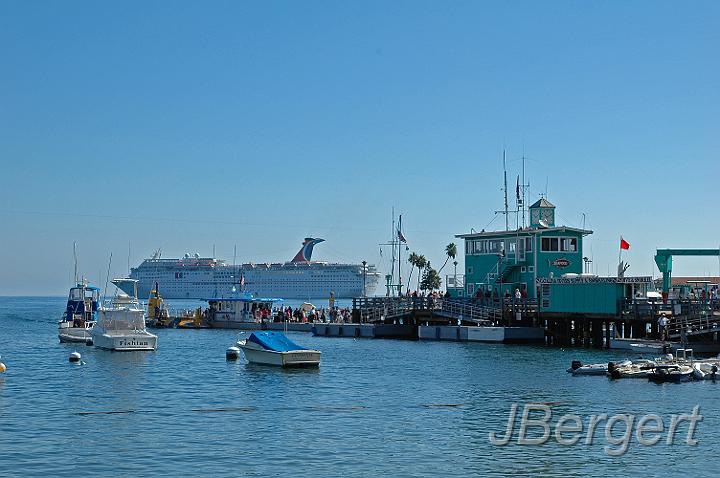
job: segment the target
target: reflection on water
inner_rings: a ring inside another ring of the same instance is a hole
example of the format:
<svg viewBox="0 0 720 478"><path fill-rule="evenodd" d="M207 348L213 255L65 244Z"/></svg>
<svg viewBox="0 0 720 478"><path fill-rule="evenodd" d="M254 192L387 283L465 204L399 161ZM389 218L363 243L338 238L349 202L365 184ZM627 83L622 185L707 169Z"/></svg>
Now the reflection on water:
<svg viewBox="0 0 720 478"><path fill-rule="evenodd" d="M65 299L0 298L0 353L9 370L0 381L0 475L46 473L51 462L53 476L155 474L178 475L274 475L288 472L299 476L406 475L429 476L632 476L710 476L720 437L718 397L720 382L656 385L640 380L609 381L601 377L574 377L564 372L573 358L586 362L625 358L607 351L479 344L333 339L294 333L293 340L324 352L320 368L286 370L225 360L225 349L238 338L234 330L160 330L157 352L108 352L81 345L57 344L55 324ZM644 447L634 442L626 455L611 458L603 452L604 441L592 446L562 446L553 441L543 446L491 446L488 432L504 433L511 404L549 403L555 416L571 412L585 416L598 413L672 414L687 413L698 403L705 418L698 430L699 446ZM82 353L84 365L68 363L68 354L76 349ZM88 446L67 446L74 441Z"/></svg>

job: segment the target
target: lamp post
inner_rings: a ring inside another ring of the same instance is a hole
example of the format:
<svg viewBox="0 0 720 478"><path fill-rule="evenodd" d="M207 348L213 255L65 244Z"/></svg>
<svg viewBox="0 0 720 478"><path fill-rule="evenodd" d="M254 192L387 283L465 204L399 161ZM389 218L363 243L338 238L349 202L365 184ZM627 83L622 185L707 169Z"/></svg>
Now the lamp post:
<svg viewBox="0 0 720 478"><path fill-rule="evenodd" d="M367 297L366 296L366 275L367 267L366 269L367 261L363 260L362 262L363 270L363 298Z"/></svg>
<svg viewBox="0 0 720 478"><path fill-rule="evenodd" d="M459 298L459 293L457 283L457 269L458 261L454 260L456 261L453 261L454 269L454 277L453 286L455 289L455 290Z"/></svg>

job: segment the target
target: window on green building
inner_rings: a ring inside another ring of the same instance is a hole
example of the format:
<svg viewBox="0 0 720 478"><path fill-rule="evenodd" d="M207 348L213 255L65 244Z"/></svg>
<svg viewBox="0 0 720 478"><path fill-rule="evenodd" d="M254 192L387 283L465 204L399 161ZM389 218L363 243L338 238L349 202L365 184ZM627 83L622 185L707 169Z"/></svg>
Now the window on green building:
<svg viewBox="0 0 720 478"><path fill-rule="evenodd" d="M577 238L571 237L543 237L541 243L541 252L577 252Z"/></svg>
<svg viewBox="0 0 720 478"><path fill-rule="evenodd" d="M542 237L541 248L542 252L552 252L559 251L559 238L553 237Z"/></svg>
<svg viewBox="0 0 720 478"><path fill-rule="evenodd" d="M561 250L567 252L577 252L577 238L563 238L561 242Z"/></svg>

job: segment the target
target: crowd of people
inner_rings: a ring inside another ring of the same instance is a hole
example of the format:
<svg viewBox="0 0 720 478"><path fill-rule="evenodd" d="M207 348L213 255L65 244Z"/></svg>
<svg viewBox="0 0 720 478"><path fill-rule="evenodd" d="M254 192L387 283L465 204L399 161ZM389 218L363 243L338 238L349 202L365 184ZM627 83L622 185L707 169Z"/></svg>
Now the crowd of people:
<svg viewBox="0 0 720 478"><path fill-rule="evenodd" d="M338 308L340 307L322 308L298 307L293 309L289 306L287 307L274 307L272 314L272 322L279 322L314 323L316 322L327 323L338 323L351 322L351 312L349 308ZM261 316L261 321L270 321L270 315Z"/></svg>

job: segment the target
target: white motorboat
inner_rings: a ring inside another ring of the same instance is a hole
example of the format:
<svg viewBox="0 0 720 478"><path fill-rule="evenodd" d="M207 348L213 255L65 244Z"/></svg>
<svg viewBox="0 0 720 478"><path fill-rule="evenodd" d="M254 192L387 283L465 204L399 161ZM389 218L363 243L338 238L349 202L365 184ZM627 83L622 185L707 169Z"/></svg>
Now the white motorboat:
<svg viewBox="0 0 720 478"><path fill-rule="evenodd" d="M60 321L58 321L58 337L61 343L72 342L84 343L88 344L92 342L91 331L96 322L99 302L99 289L88 285L85 281L79 281L76 285L70 289L65 311Z"/></svg>
<svg viewBox="0 0 720 478"><path fill-rule="evenodd" d="M572 361L571 367L567 371L567 372L577 376L584 375L607 375L609 363L603 363L591 364L583 365L580 361ZM617 364L628 365L632 362L628 361L624 361Z"/></svg>
<svg viewBox="0 0 720 478"><path fill-rule="evenodd" d="M643 359L628 363L618 363L610 362L608 365L608 374L612 379L629 378L648 378L650 373L652 373L657 365L656 361L650 360L641 360Z"/></svg>
<svg viewBox="0 0 720 478"><path fill-rule="evenodd" d="M694 368L689 365L672 364L668 365L659 365L647 376L650 380L657 383L670 382L685 382L693 379Z"/></svg>
<svg viewBox="0 0 720 478"><path fill-rule="evenodd" d="M261 332L254 332L245 340L238 341L237 345L243 352L248 362L258 364L271 365L285 367L304 367L319 366L321 353L319 350L305 349L293 342L280 332L275 332L263 331Z"/></svg>
<svg viewBox="0 0 720 478"><path fill-rule="evenodd" d="M693 375L696 380L715 380L720 378L718 362L698 362L693 364Z"/></svg>
<svg viewBox="0 0 720 478"><path fill-rule="evenodd" d="M91 332L92 340L95 347L108 350L119 351L154 351L157 347L157 336L150 333L146 330L143 310L140 306L137 297L137 281L129 279L113 280L113 283L120 289L118 282L122 282L125 288L129 285L124 283L131 280L134 284L135 295L131 296L119 291L109 304L100 307L98 320Z"/></svg>

